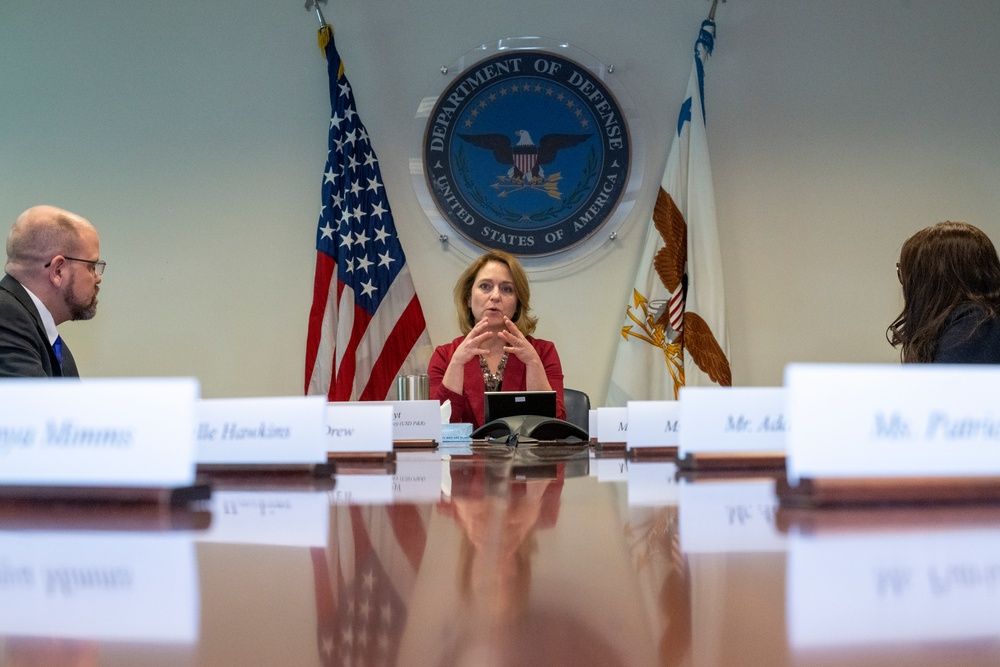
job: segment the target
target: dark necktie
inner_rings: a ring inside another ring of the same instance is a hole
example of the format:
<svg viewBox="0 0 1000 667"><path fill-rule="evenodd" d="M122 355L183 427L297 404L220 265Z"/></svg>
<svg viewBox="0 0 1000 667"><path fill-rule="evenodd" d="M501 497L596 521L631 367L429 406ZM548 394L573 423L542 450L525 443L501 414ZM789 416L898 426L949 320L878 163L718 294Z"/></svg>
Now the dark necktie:
<svg viewBox="0 0 1000 667"><path fill-rule="evenodd" d="M63 366L63 342L60 336L56 335L58 336L53 344L53 349L61 370L62 370Z"/></svg>
<svg viewBox="0 0 1000 667"><path fill-rule="evenodd" d="M68 346L64 344L61 337L58 337L53 345L53 349L61 370L61 377L79 378L79 373L73 356Z"/></svg>

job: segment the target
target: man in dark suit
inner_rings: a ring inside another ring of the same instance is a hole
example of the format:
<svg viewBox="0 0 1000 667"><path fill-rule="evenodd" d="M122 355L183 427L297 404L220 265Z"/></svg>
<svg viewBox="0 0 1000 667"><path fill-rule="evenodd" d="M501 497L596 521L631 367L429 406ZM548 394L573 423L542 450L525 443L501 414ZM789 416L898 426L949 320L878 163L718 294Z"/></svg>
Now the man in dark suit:
<svg viewBox="0 0 1000 667"><path fill-rule="evenodd" d="M78 377L79 373L72 355L59 336L56 326L68 320L89 320L96 314L98 293L105 262L101 260L98 233L91 223L79 215L51 206L37 206L29 209L17 218L7 238L5 274L0 281L0 377Z"/></svg>

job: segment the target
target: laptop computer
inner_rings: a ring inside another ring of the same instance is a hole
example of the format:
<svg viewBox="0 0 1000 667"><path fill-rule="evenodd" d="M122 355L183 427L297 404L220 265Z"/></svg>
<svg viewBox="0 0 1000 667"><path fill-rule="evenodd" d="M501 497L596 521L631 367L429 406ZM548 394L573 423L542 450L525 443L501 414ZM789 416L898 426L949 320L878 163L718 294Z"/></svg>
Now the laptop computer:
<svg viewBox="0 0 1000 667"><path fill-rule="evenodd" d="M500 392L485 392L485 423L512 416L531 415L554 418L556 414L556 391L502 391Z"/></svg>

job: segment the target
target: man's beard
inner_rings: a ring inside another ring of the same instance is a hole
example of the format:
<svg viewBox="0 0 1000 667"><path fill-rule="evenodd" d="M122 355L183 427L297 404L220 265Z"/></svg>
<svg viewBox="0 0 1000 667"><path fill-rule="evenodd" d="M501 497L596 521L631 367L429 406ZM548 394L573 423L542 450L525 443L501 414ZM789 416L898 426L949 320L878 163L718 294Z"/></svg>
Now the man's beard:
<svg viewBox="0 0 1000 667"><path fill-rule="evenodd" d="M64 297L66 305L69 307L71 315L70 320L75 321L92 319L96 314L98 302L97 296L99 289L95 284L93 296L89 299L85 301L76 301L73 296L75 292L75 278L72 278L67 288L66 296Z"/></svg>

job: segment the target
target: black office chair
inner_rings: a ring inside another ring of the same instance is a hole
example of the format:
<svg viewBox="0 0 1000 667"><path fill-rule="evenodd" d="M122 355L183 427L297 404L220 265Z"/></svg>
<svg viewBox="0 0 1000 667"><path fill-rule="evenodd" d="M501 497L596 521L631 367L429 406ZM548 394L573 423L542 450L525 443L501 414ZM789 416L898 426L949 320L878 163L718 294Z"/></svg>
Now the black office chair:
<svg viewBox="0 0 1000 667"><path fill-rule="evenodd" d="M567 414L566 421L581 428L584 431L589 433L589 420L590 400L588 395L584 392L568 388L564 388L564 402Z"/></svg>

